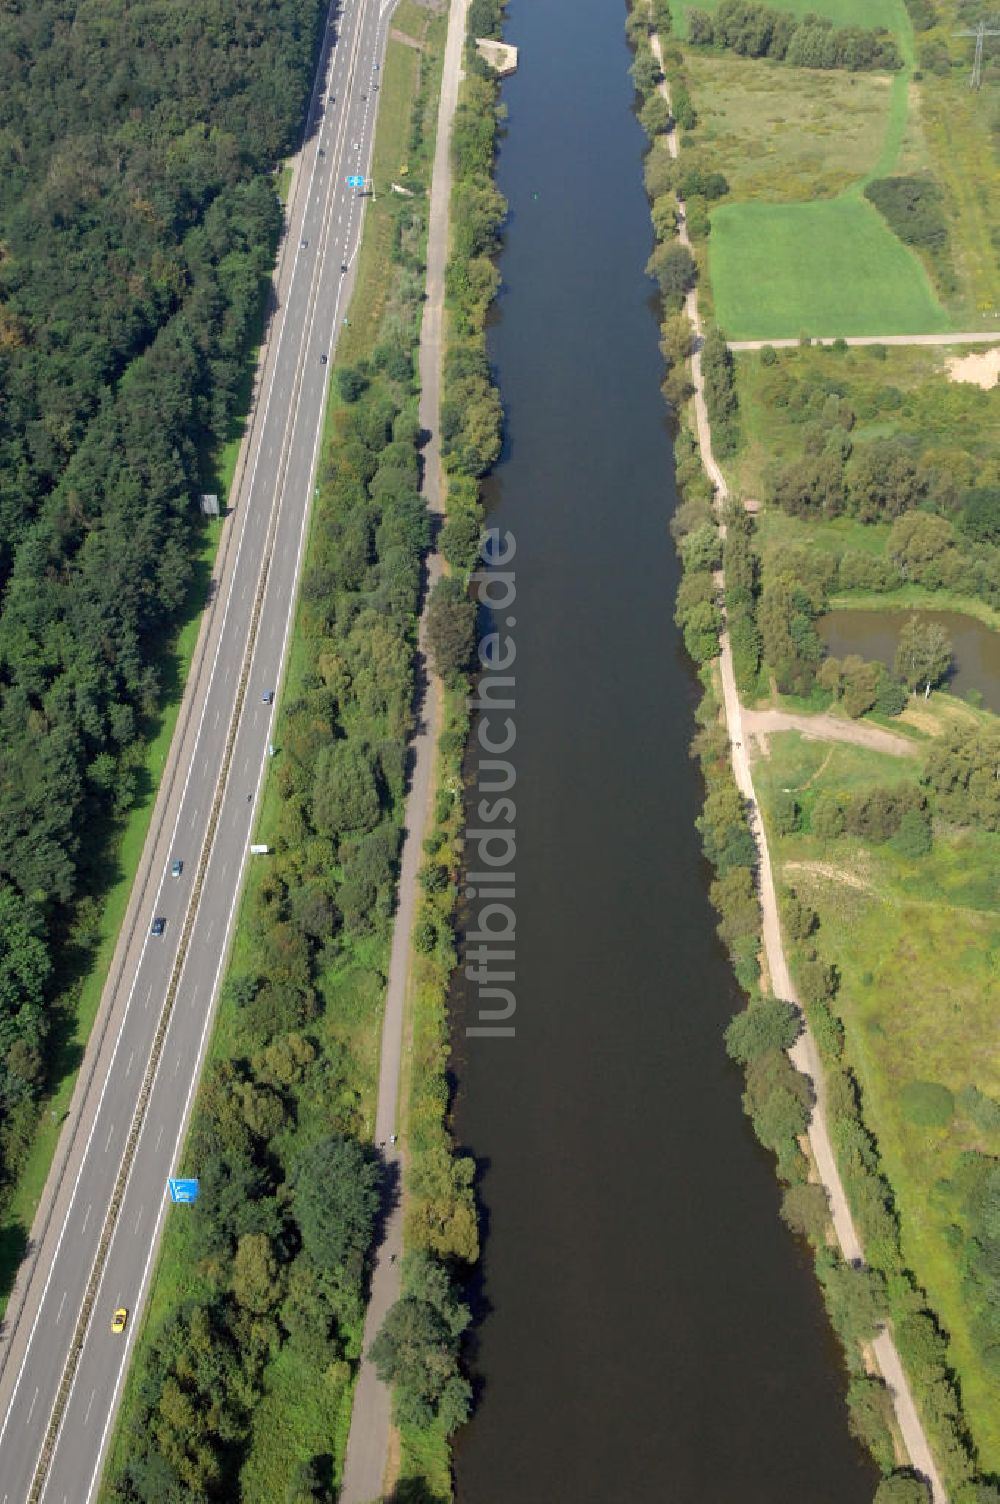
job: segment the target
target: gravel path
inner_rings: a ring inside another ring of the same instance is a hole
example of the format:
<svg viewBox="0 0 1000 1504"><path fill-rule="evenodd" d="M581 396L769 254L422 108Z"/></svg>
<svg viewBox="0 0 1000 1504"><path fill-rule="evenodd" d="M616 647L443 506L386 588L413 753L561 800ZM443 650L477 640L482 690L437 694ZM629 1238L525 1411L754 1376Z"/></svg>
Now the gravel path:
<svg viewBox="0 0 1000 1504"><path fill-rule="evenodd" d="M771 733L787 731L797 731L807 738L849 743L894 756L913 756L919 751L918 745L906 737L864 722L847 720L828 714L798 714L777 710L751 710L745 707L742 711L743 730L749 735L764 736Z"/></svg>
<svg viewBox="0 0 1000 1504"><path fill-rule="evenodd" d="M847 337L844 342L849 346L941 346L1000 343L1000 330L992 332L965 332ZM780 338L776 339L740 340L727 342L733 352L758 350L768 345L776 349L797 347L802 342L797 338ZM837 336L811 339L812 345L830 345L835 344Z"/></svg>
<svg viewBox="0 0 1000 1504"><path fill-rule="evenodd" d="M410 747L413 771L405 812L405 831L382 1034L375 1136L390 1169L401 1181L404 1165L399 1148L391 1143L398 1129L397 1112L411 939L418 893L417 878L433 788L434 756L440 724L440 694L436 680L428 680L417 713L417 725ZM448 252L448 218L452 184L450 142L459 86L468 0L451 0L438 118L429 213L426 290L419 355L421 387L419 422L430 437L423 450L423 493L430 512L440 514L444 504L439 428L445 266ZM388 1460L391 1423L391 1396L366 1356L388 1310L399 1297L404 1216L400 1197L386 1220L383 1239L376 1253L364 1329L361 1366L356 1388L339 1504L365 1504L382 1496ZM428 592L441 573L441 559L436 553L428 560ZM425 620L421 621L421 642L423 646Z"/></svg>

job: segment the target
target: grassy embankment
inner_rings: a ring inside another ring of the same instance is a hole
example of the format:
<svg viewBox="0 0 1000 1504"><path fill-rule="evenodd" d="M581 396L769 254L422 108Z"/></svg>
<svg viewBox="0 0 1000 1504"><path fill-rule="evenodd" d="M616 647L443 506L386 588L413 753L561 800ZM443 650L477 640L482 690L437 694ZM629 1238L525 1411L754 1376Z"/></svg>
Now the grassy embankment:
<svg viewBox="0 0 1000 1504"><path fill-rule="evenodd" d="M818 939L821 955L841 973L835 1008L845 1029L844 1059L860 1083L865 1120L876 1132L883 1169L893 1187L905 1263L915 1274L948 1335L948 1359L959 1378L964 1411L985 1472L1000 1470L1000 1421L995 1402L995 1379L970 1335L971 1311L957 1252L964 1215L955 1187L961 1156L968 1150L1000 1154L1000 1129L984 1132L960 1106L943 1126L921 1126L908 1113L904 1088L917 1081L946 1086L957 1101L968 1086L1000 1099L1000 1054L989 1046L995 1035L1000 928L995 897L1000 888L1000 836L937 827L932 851L915 859L844 835L833 842L810 833L810 814L821 796L919 780L922 759L890 759L856 748L805 741L793 733L769 737L769 755L756 759L754 779L767 818L778 887L793 890L819 914ZM989 719L960 704L936 697L920 711L923 725ZM782 835L773 811L790 789L803 808L802 832Z"/></svg>
<svg viewBox="0 0 1000 1504"><path fill-rule="evenodd" d="M825 4L780 6L797 12L816 11L838 24L883 25L897 36L905 65L896 75L825 73L696 49L686 49L685 64L699 124L684 136L686 148L704 147L713 165L729 177L733 193L712 213L711 297L716 315L730 337L936 332L954 328L992 328L1000 300L988 111L973 109L961 91L960 50L952 40L957 68L945 78L918 69L926 46L943 44L944 26L915 38L902 0L888 0L876 9L829 1ZM914 250L900 242L862 192L870 181L896 175L937 178L943 188L955 276L940 286ZM674 0L678 21L691 6Z"/></svg>
<svg viewBox="0 0 1000 1504"><path fill-rule="evenodd" d="M982 1472L996 1471L998 1431L982 1328L974 1335L978 1298L964 1273L971 1221L958 1181L966 1149L995 1154L998 1143L960 1107L939 1128L915 1124L904 1088L922 1082L995 1096L1000 1065L988 1046L995 987L995 906L1000 848L994 835L953 828L936 818L933 849L925 857L904 857L890 845L815 834L809 816L819 795L917 783L923 764L776 735L755 769L782 882L819 914L817 935L795 945L793 961L804 994L818 983L812 948L840 972L833 1011L844 1027L843 1057L828 1049L834 1138L858 1143L846 1070L855 1076L890 1210L900 1223L897 1250L877 1183L864 1176L848 1186L876 1267L884 1269L904 1349L922 1291L948 1337L940 1355L956 1375L965 1419ZM765 659L760 688L775 684L767 640L778 641L776 575L797 570L814 602L958 608L997 624L996 556L985 529L972 526L971 494L995 486L1000 468L995 392L948 381L944 363L956 350L798 350L736 359L737 445L724 462L733 492L765 502L753 542L761 563ZM684 63L700 125L685 137L730 178L733 198L754 201L781 193L806 197L811 176L823 192L838 191L834 151L843 136L859 181L830 203L855 202L861 181L891 171L918 173L931 167L943 181L955 280L947 300L952 319L963 322L983 281L983 216L967 206L987 170L976 151L978 122L963 111L948 164L931 130L936 112L959 84L955 74L909 86L911 110L901 129L897 80L877 160L867 159L859 118L877 102L871 79L849 83L847 121L781 103L772 90L790 71L777 65L687 54ZM940 1461L953 1485L969 1472L955 1443L963 1424L942 1387L939 1355L935 1376L921 1364L935 1343L930 1326L904 1355ZM939 697L906 713L899 728L926 739L955 717L991 723L953 700ZM895 520L916 508L935 516L933 542L924 556L906 555ZM767 156L740 164L733 149L737 130L752 131L754 115L771 125ZM729 206L713 213L709 261L718 310L726 317L726 268L712 247ZM898 488L885 470L865 502L861 477L878 452L906 478ZM809 456L824 456L825 478L809 500ZM801 803L802 831L783 834L790 797ZM706 88L716 70L725 70L733 87L713 96ZM844 285L817 272L821 300ZM787 309L786 293L795 280L772 282L772 295ZM785 485L783 511L773 502L797 465L802 484ZM821 1043L836 1034L819 1019ZM912 1271L912 1288L899 1281L899 1269ZM876 278L876 308L886 307Z"/></svg>
<svg viewBox="0 0 1000 1504"><path fill-rule="evenodd" d="M720 874L710 893L750 1009L735 1021L726 1043L747 1068L746 1107L784 1182L783 1216L815 1246L818 1272L851 1375L849 1421L887 1474L895 1463L891 1408L864 1355L874 1324L888 1313L939 1464L956 1500L994 1499L964 1481L996 1467L994 1420L989 1412L988 1290L970 1283L974 1237L984 1225L968 1189L989 1161L969 1167L960 1150L995 1148L997 1062L980 1062L989 1011L998 853L996 837L949 827L937 813L932 854L912 854L927 839L926 811L908 816L907 844L867 843L861 871L838 881L829 847L809 825L817 788L849 796L877 782L887 791L882 809L920 806L921 748L910 762L774 736L771 747L801 746L803 766L758 764L763 802L780 860L786 837L806 851L799 905L786 908L796 977L828 1067L828 1116L847 1189L873 1269L851 1272L831 1266L824 1196L806 1182L787 1135L797 1122L796 1087L780 1063L787 1021L780 1004L764 1003L757 984L758 917L728 773L727 750L711 692L701 706L695 747L709 788L700 824L707 854ZM734 511L725 548L727 593L738 680L751 697L779 675L826 705L830 694L816 688L811 619L839 586L858 598L868 580L886 605L905 604L921 590L938 605L961 600L989 620L996 605L996 550L987 545L988 489L997 479L993 398L973 387L949 385L933 352L805 350L740 357L735 374L711 338L705 352L709 410L734 491L772 501L782 479L784 511L766 510L756 532ZM687 216L698 257L702 311L721 308L713 243L722 209L713 211L706 255L708 174L724 171L732 199L777 197L770 174L795 198L809 198L811 179L837 192L839 117L832 90L849 101L843 128L858 180L892 170L918 171L925 147L915 114L900 114L898 84L879 133L858 124L877 103L878 80L805 74L812 99L792 83L793 69L670 47L667 68L684 126L682 156L702 174ZM718 561L708 503L686 425L678 435L678 481L684 500L673 523L685 564L676 617L709 685L717 625L711 569ZM927 746L945 719L989 720L942 696L908 711L896 725ZM670 192L679 179L665 168L665 142L655 133L647 171L658 237L671 233ZM670 317L664 323L668 402L684 414L683 332ZM964 1089L957 1118L914 1133L913 1111L927 1112L927 1082L934 1112ZM916 508L921 547L909 549L906 517ZM756 158L744 150L756 116L762 148ZM965 975L976 990L970 1027L964 1016ZM823 299L831 294L820 264L808 270ZM937 1330L933 1310L955 1331L950 1345ZM947 1145L941 1158L923 1152L930 1140ZM963 1415L952 1378L972 1399ZM817 91L826 96L826 112L809 108ZM864 920L846 908L865 902ZM727 86L709 87L716 69ZM861 848L845 837L837 849Z"/></svg>
<svg viewBox="0 0 1000 1504"><path fill-rule="evenodd" d="M334 1130L369 1139L373 1117L381 1006L388 947L388 868L366 901L368 877L357 874L348 914L343 865L331 872L344 913L342 939L315 954L313 988L306 987L307 1062L284 1085L294 1109L276 1129L258 1123L254 1131L270 1134L270 1157L286 1167L301 1159L303 1149ZM336 372L371 356L379 340L390 362L393 347L412 348L418 316L418 278L429 167L433 145L444 20L419 6L407 6L404 18L420 48L391 41L382 75L374 171L380 188L408 161L416 197L412 202L386 192L368 203L359 277ZM265 1501L284 1497L293 1467L318 1464L320 1475L338 1475L350 1419L352 1366L360 1341L362 1307L352 1286L357 1268L336 1295L323 1297L307 1329L297 1340L284 1340L281 1327L270 1325L249 1411L241 1414L238 1467L241 1498ZM385 726L378 690L363 688L361 642L316 639L317 619L304 597L299 606L276 735L279 757L265 787L257 835L281 854L282 883L316 881L299 813L293 812L289 784L281 781L285 757L299 763L309 723L301 718L323 677L339 679L344 741L360 749L374 737L387 781L387 822L398 831L402 813L402 746L392 748L404 727L392 718ZM208 1203L192 1217L170 1215L118 1425L103 1498L118 1497L116 1485L148 1421L149 1391L168 1354L179 1317L195 1308L226 1311L229 1261L209 1258L195 1217L211 1219ZM272 863L251 866L237 924L230 967L206 1066L206 1077L243 1069L248 1056L258 1072L262 1044L286 1024L266 1023L238 987L259 971L262 927L272 892ZM357 448L346 459L341 425L329 415L319 489L306 557L305 573L324 568L320 554L330 530L344 527L334 495L334 467L357 462ZM378 413L412 402L403 374L379 376L369 367L371 390L357 410L359 427L374 434ZM408 672L374 622L368 655L386 654L384 695L407 697ZM309 933L324 933L333 920L327 896L317 888ZM196 1101L192 1137L207 1132L212 1109L205 1084ZM297 1275L281 1266L272 1272L267 1309ZM415 553L405 564L391 544L383 565L414 581ZM338 650L351 662L356 694L364 694L367 713L351 697ZM287 924L280 943L272 929L270 943L297 946ZM336 1343L319 1332L333 1318L339 1333ZM384 485L381 508L387 520L392 489ZM340 863L357 859L350 844L341 847ZM381 860L373 849L366 861L382 874ZM303 1292L301 1260L297 1300L318 1299ZM330 409L344 417L344 402L335 397Z"/></svg>

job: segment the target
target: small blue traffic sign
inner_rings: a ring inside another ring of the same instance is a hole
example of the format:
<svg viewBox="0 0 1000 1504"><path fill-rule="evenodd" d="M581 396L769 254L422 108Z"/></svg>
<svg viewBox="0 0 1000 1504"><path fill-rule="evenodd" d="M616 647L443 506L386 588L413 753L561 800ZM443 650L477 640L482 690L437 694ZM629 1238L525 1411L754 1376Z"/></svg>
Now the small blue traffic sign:
<svg viewBox="0 0 1000 1504"><path fill-rule="evenodd" d="M360 188L364 187L365 179L363 175L349 175L346 180L348 186L355 188Z"/></svg>
<svg viewBox="0 0 1000 1504"><path fill-rule="evenodd" d="M199 1188L199 1180L195 1178L188 1179L180 1178L170 1178L168 1182L171 1200L175 1203L192 1203L197 1199Z"/></svg>

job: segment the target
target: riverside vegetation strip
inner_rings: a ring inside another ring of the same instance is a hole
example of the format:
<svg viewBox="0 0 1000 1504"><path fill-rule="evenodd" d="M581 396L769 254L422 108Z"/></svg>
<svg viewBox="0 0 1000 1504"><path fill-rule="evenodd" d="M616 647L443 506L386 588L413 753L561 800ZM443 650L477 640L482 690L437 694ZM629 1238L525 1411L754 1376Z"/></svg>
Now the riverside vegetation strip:
<svg viewBox="0 0 1000 1504"><path fill-rule="evenodd" d="M382 1190L381 1161L370 1142L380 1012L392 913L412 700L416 613L429 522L417 492L419 440L413 358L420 317L428 174L432 154L443 21L435 12L414 6L406 12L421 49L390 42L382 82L376 161L407 168L412 197L383 194L369 208L363 256L378 262L377 302L354 300L350 362L338 364L272 770L265 791L259 832L274 854L251 870L209 1059L180 1168L201 1177L204 1216L170 1220L102 1495L109 1500L327 1498L339 1477L362 1321L365 1266ZM463 1248L475 1255L475 1220L465 1179L453 1171L441 1120L432 1148L445 1170L410 1185L411 1216L433 1228L471 1227ZM434 1238L414 1237L409 1276L437 1317L429 1335L439 1374L462 1328ZM444 1428L435 1415L417 1418L432 1435L422 1455L418 1433L407 1484L423 1496L440 1481ZM414 1090L438 1098L444 1081L415 1075ZM420 1064L440 1072L441 1058L424 1052Z"/></svg>
<svg viewBox="0 0 1000 1504"><path fill-rule="evenodd" d="M776 766L759 765L762 808L775 851L796 983L824 1060L831 1137L870 1264L852 1271L829 1255L826 1197L805 1175L796 1141L809 1100L781 1052L798 1027L785 1004L757 1000L759 931L753 845L731 774L710 671L721 623L716 600L719 550L706 480L683 416L690 389L685 363L692 336L679 308L698 266L671 237L678 219L669 188L681 187L699 264L713 222L706 209L726 177L707 143L685 175L684 159L667 175L663 112L651 103L644 10L631 16L644 123L654 140L646 168L660 246L650 262L664 293L665 394L679 417L678 478L685 499L673 521L685 568L676 608L691 653L705 666L707 691L695 745L709 788L700 826L718 877L711 893L737 973L753 1000L726 1036L730 1052L747 1066L747 1105L759 1135L778 1155L786 1220L813 1243L831 1317L846 1347L851 1425L887 1474L878 1499L925 1500L924 1483L894 1472L898 1443L888 1394L869 1364L871 1334L888 1315L938 1462L953 1499L983 1504L1000 1496L985 1479L996 1467L990 1404L998 1291L991 1264L998 1231L988 1209L996 1172L996 1060L985 1060L975 1016L990 1017L997 828L986 769L998 736L996 719L931 703L905 711L913 736L939 742L913 760L806 743L797 761L781 749L800 745L797 734L768 735ZM759 402L743 373L767 381L787 356L789 367L825 359L822 403L846 416L835 493L797 511L797 543L809 545L815 528L827 535L823 552L773 541L762 557L753 521L737 503L726 514L726 603L738 684L751 702L777 681L802 711L840 701L840 713L896 715L906 706L906 687L879 666L856 663L819 667L811 622L844 563L874 572L875 588L890 592L912 578L926 591L948 589L952 606L972 591L980 612L993 604L997 552L992 531L998 508L994 441L965 411L966 389L948 388L931 352L859 351L858 371L883 368L880 398L915 436L886 442L892 419L865 435L850 383L831 367L844 350L768 352L735 360L712 329L701 355L715 443L732 477L749 451L768 501L787 495L771 453L799 425L793 464L832 463L836 444L818 445L808 436L825 429L818 408L788 414ZM667 52L678 125L696 126L702 106L689 54ZM918 369L928 404L943 408L929 434L920 430L909 400L888 391L897 354L903 370ZM934 439L943 427L962 462L956 473ZM923 945L948 936L942 957L921 967ZM832 823L813 828L816 806L832 812ZM986 942L986 960L977 970L966 962ZM670 20L664 4L654 4L654 21ZM761 532L782 520L767 510Z"/></svg>

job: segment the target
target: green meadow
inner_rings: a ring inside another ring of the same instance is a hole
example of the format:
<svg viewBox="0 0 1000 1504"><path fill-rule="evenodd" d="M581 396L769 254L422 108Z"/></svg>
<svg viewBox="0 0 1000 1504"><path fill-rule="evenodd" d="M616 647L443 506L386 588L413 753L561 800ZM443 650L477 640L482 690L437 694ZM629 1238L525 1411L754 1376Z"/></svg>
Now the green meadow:
<svg viewBox="0 0 1000 1504"><path fill-rule="evenodd" d="M995 902L1000 886L1000 835L937 828L932 852L920 858L904 858L886 845L872 845L847 837L821 841L807 831L779 837L768 821L779 887L794 890L820 915L816 940L823 958L836 964L842 981L834 1004L846 1031L845 1055L860 1083L866 1121L874 1130L899 1213L903 1253L949 1337L948 1357L959 1377L964 1411L985 1473L1000 1469L1000 1415L995 1402L995 1382L972 1338L970 1307L954 1245L961 1212L947 1190L964 1151L1000 1152L1000 1133L984 1133L960 1109L942 1126L918 1127L904 1114L903 1089L914 1082L938 1082L956 1096L969 1085L1000 1098L1000 1059L985 1043L995 1038L1000 966L1000 921ZM894 759L850 746L813 741L789 733L769 736L769 756L756 759L753 777L766 815L781 792L791 789L808 815L820 795L918 779L923 759ZM943 695L918 710L922 731L937 731L946 721L986 718Z"/></svg>
<svg viewBox="0 0 1000 1504"><path fill-rule="evenodd" d="M894 236L871 205L853 195L807 204L726 203L713 213L709 260L718 323L732 339L924 333L948 330L949 322L918 259Z"/></svg>

